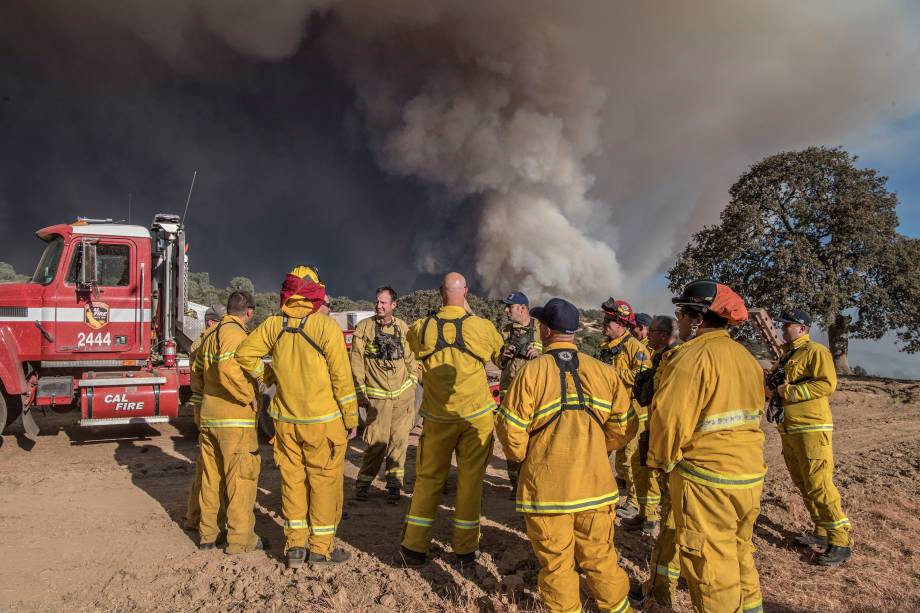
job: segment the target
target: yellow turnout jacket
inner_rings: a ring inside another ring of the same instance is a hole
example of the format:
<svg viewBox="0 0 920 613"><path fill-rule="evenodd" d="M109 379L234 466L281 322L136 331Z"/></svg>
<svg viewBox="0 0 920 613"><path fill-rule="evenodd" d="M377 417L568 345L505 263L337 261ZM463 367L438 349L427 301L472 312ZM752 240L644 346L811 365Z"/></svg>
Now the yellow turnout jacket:
<svg viewBox="0 0 920 613"><path fill-rule="evenodd" d="M525 334L532 334L532 339L527 348L533 348L540 352L544 351L540 337L540 323L532 317L530 322L527 326L514 322L510 322L502 328L501 333L504 340L503 352L497 364L502 370L499 389L504 394L522 367L529 360L525 357L516 356L511 358L504 357L504 352L518 335Z"/></svg>
<svg viewBox="0 0 920 613"><path fill-rule="evenodd" d="M282 315L272 315L262 322L237 351L236 358L242 368L254 378L262 377L264 368L262 358L269 354L272 358L272 370L278 388L268 411L274 419L295 424L317 424L343 419L346 430L354 428L358 423L356 394L343 333L338 324L327 315L313 312L309 300L287 302L282 308L282 313L288 317L288 332L284 328Z"/></svg>
<svg viewBox="0 0 920 613"><path fill-rule="evenodd" d="M516 506L518 511L529 513L572 513L617 503L618 493L609 459L609 452L624 447L635 434L638 423L632 416L628 393L613 368L585 354L578 353L578 377L582 387L585 410L572 410L579 402L573 374L566 373L566 410L562 412L560 371L553 356L547 353L525 364L504 398L496 425L496 432L509 460L523 462L520 470ZM546 347L547 352L558 350L578 352L573 343L553 343Z"/></svg>
<svg viewBox="0 0 920 613"><path fill-rule="evenodd" d="M192 389L199 387L202 391L202 401L199 422L200 427L256 427L256 416L251 404L257 391L234 359L237 350L247 337L246 327L237 316L227 315L207 333L198 349L196 359L192 366Z"/></svg>
<svg viewBox="0 0 920 613"><path fill-rule="evenodd" d="M469 421L492 413L496 407L490 391L484 364L488 360L497 361L501 353L504 341L493 324L488 320L475 316L468 316L464 309L458 306L444 306L434 315L416 321L411 327L407 336L410 347L422 364L423 378L423 397L421 412L424 418L437 422L448 422ZM458 322L461 327L462 343L466 350L459 349L460 340L457 335ZM439 339L447 344L442 348ZM442 326L443 338L438 332Z"/></svg>
<svg viewBox="0 0 920 613"><path fill-rule="evenodd" d="M764 436L760 424L765 398L762 370L755 359L742 345L731 339L725 329L702 334L686 342L670 355L662 370L649 413L650 446L648 460L650 466L669 471L675 468L687 479L716 488L737 489L750 488L762 483L766 470L764 463Z"/></svg>
<svg viewBox="0 0 920 613"><path fill-rule="evenodd" d="M791 343L786 343L783 347L784 354L782 359L788 356L785 366L787 387L782 401L784 408L784 421L779 426L780 431L788 434L815 431L833 431L832 415L828 397L834 392L837 384L837 377L831 353L826 347L814 341L806 334Z"/></svg>
<svg viewBox="0 0 920 613"><path fill-rule="evenodd" d="M394 317L392 323L380 326L381 332L392 335L398 335L401 340L404 358L396 360L384 360L379 357L379 349L376 344L377 318L373 316L358 323L354 332L350 354L350 362L358 395L374 399L388 399L397 398L406 393L413 392L418 380L416 357L412 352L407 339L408 325L401 319Z"/></svg>

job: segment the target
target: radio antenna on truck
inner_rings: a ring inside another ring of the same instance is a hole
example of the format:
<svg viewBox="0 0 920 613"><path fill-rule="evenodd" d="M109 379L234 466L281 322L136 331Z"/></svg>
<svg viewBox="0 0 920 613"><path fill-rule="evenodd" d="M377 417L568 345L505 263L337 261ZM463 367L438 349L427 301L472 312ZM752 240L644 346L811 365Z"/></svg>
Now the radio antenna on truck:
<svg viewBox="0 0 920 613"><path fill-rule="evenodd" d="M188 210L190 201L193 191L197 175L197 170L195 170L191 181L190 188L188 194L184 212L182 218L181 223L184 227L184 223Z"/></svg>

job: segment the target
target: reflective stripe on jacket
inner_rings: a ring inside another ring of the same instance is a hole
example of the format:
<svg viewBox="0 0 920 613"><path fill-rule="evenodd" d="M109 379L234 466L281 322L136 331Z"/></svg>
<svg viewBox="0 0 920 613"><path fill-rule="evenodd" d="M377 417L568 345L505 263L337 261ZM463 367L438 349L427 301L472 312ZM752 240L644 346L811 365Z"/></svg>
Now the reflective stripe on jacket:
<svg viewBox="0 0 920 613"><path fill-rule="evenodd" d="M649 466L670 470L675 467L686 478L714 487L728 488L749 487L762 482L766 469L764 462L764 436L760 424L765 398L762 370L755 359L742 345L731 339L725 329L704 333L686 342L669 356L661 371L649 414L650 445L648 459Z"/></svg>

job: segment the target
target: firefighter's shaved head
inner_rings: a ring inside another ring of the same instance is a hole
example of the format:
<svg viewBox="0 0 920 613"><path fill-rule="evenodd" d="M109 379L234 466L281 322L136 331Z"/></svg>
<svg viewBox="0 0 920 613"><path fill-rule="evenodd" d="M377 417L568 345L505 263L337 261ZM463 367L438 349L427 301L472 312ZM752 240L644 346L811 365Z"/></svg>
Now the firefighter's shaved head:
<svg viewBox="0 0 920 613"><path fill-rule="evenodd" d="M446 306L466 306L467 283L465 278L460 273L454 272L449 272L444 276L440 289L443 301Z"/></svg>

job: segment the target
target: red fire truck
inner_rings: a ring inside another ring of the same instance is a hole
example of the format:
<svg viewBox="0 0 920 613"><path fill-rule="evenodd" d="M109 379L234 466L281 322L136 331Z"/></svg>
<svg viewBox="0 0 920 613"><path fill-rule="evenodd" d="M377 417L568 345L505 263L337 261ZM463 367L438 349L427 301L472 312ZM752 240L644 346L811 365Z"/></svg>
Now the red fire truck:
<svg viewBox="0 0 920 613"><path fill-rule="evenodd" d="M178 215L156 214L150 228L82 218L75 223L50 226L36 233L47 244L33 276L28 282L0 284L0 427L4 428L22 413L25 430L34 437L38 431L32 416L36 407L81 408L81 426L164 422L177 415L179 405L189 391L188 349L204 323L187 315L187 263L185 233Z"/></svg>

